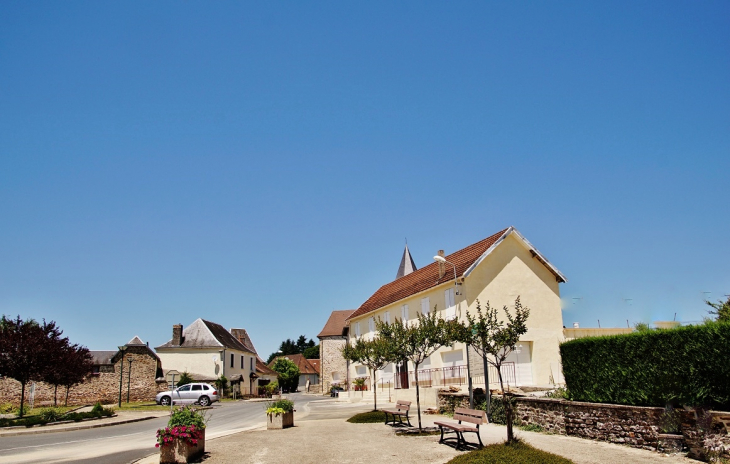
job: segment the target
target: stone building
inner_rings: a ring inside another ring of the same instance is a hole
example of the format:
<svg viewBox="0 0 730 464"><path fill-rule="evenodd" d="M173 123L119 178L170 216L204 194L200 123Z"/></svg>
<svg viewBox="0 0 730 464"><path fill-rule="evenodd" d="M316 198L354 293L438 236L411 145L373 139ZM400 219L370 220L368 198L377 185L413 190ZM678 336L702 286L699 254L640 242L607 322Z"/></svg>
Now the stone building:
<svg viewBox="0 0 730 464"><path fill-rule="evenodd" d="M333 385L341 385L346 387L348 385L347 376L348 365L341 352L347 340L348 328L345 321L355 310L340 310L338 311L333 311L323 329L317 336L320 342L320 379L322 387L322 392L328 392Z"/></svg>
<svg viewBox="0 0 730 464"><path fill-rule="evenodd" d="M121 384L121 399L126 402L128 394L130 401L153 401L157 392L165 388L165 382L161 379L162 371L160 360L148 346L136 336L121 349L106 351L90 351L94 364L93 371L86 381L71 387L68 393L68 405L94 404L97 400L106 405L119 402ZM11 403L17 407L20 400L20 383L13 379L3 378L0 382L0 403ZM38 381L34 388L34 405L54 405L54 386ZM66 398L66 388L59 386L57 396L59 405L64 405ZM30 401L32 382L26 386L26 400Z"/></svg>

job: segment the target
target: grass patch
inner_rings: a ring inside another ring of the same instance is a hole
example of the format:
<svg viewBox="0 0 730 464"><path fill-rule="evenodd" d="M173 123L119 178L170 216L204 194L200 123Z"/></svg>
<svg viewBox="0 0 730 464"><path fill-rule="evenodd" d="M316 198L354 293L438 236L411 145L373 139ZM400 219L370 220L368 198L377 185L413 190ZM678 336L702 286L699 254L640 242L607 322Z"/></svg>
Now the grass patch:
<svg viewBox="0 0 730 464"><path fill-rule="evenodd" d="M572 461L557 455L534 448L523 442L518 441L511 444L498 444L488 446L480 450L476 450L456 457L448 462L448 464L533 464L537 463L548 464L572 464Z"/></svg>
<svg viewBox="0 0 730 464"><path fill-rule="evenodd" d="M123 411L157 411L170 410L170 405L166 406L158 405L155 403L141 403L122 403L121 407L114 406L115 409Z"/></svg>
<svg viewBox="0 0 730 464"><path fill-rule="evenodd" d="M72 412L64 413L57 411L51 411L54 413L49 415L48 411L41 410L38 415L29 415L22 418L6 418L0 419L0 428L5 427L21 426L30 427L37 425L42 425L59 421L73 420L77 422L89 418L94 418L109 417L113 415L115 409L99 407L99 411L89 412ZM49 410L53 408L46 408Z"/></svg>
<svg viewBox="0 0 730 464"><path fill-rule="evenodd" d="M539 425L535 424L529 424L521 425L523 424L519 424L515 426L524 431L533 432L545 432L545 429Z"/></svg>
<svg viewBox="0 0 730 464"><path fill-rule="evenodd" d="M385 423L385 413L381 411L376 410L357 414L347 419L347 422L354 423Z"/></svg>

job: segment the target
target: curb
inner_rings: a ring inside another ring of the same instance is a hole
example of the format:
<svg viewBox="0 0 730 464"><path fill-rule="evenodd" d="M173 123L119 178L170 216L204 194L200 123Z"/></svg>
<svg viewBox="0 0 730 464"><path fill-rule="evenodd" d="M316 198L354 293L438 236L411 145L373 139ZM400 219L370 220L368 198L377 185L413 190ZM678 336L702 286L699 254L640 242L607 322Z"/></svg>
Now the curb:
<svg viewBox="0 0 730 464"><path fill-rule="evenodd" d="M73 431L105 427L126 424L159 418L156 416L149 416L146 417L117 421L110 423L99 423L69 427L49 428L39 428L36 430L33 429L13 432L0 432L0 438L12 436L27 435Z"/></svg>

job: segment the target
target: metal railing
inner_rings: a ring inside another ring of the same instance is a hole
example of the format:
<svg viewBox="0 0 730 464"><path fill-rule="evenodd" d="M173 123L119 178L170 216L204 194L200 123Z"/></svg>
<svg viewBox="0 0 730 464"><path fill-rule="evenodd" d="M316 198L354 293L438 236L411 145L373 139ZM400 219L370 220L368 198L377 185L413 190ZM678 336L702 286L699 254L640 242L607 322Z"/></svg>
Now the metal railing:
<svg viewBox="0 0 730 464"><path fill-rule="evenodd" d="M417 372L419 386L424 387L438 387L461 386L468 383L467 377L468 373L467 365L458 366L428 369L419 369ZM407 373L407 381L404 373L397 373L393 376L394 388L398 389L407 388L415 384L416 374L413 370ZM501 372L505 386L510 385L516 385L516 375L515 364L512 362L507 362L501 365ZM498 376L496 367L489 365L489 376L490 384L498 383ZM484 383L484 375L471 378L475 384Z"/></svg>

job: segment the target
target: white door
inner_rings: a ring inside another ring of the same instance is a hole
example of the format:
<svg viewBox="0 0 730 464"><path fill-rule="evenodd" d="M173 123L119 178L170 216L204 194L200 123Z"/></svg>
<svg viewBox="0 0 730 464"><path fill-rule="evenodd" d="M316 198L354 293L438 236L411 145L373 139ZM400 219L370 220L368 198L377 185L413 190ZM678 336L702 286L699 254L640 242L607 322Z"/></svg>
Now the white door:
<svg viewBox="0 0 730 464"><path fill-rule="evenodd" d="M524 385L533 385L531 357L531 342L519 342L517 345L517 350L512 352L507 358L505 362L514 363L514 368L517 386Z"/></svg>

